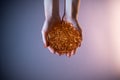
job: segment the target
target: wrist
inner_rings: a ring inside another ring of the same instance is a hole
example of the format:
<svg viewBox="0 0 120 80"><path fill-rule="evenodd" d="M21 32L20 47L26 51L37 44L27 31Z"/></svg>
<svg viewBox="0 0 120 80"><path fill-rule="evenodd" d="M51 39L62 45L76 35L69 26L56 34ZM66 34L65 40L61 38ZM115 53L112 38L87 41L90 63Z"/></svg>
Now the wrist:
<svg viewBox="0 0 120 80"><path fill-rule="evenodd" d="M76 22L77 22L77 18L71 16L65 15L64 20L65 20L71 23Z"/></svg>
<svg viewBox="0 0 120 80"><path fill-rule="evenodd" d="M50 22L60 21L60 16L52 16L45 18L45 21Z"/></svg>

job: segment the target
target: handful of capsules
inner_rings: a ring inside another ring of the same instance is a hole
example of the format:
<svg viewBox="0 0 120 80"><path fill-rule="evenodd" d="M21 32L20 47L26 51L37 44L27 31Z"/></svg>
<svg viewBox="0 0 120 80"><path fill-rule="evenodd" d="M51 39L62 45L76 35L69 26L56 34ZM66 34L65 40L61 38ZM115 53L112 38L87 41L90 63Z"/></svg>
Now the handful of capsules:
<svg viewBox="0 0 120 80"><path fill-rule="evenodd" d="M75 54L76 49L81 46L82 38L82 32L79 31L73 26L74 25L66 21L60 21L62 22L57 22L52 25L52 27L47 34L47 42L50 48L54 50L57 54L62 55L66 54L65 55L70 57L70 56Z"/></svg>

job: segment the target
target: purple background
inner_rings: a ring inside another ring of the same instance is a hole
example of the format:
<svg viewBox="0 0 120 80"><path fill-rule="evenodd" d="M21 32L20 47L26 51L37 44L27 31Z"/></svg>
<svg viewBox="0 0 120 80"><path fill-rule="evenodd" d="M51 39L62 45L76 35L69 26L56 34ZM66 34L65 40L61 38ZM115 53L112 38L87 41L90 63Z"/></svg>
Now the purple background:
<svg viewBox="0 0 120 80"><path fill-rule="evenodd" d="M107 0L81 0L79 11L79 21L83 30L83 41L82 46L78 49L76 54L70 58L69 58L65 56L61 56L55 55L49 52L48 48L44 48L42 40L41 31L43 23L45 19L44 14L44 9L43 0L23 0L19 1L16 0L12 1L2 1L2 6L1 4L2 12L1 10L2 16L1 15L2 23L2 29L1 27L2 36L1 41L2 39L2 76L4 80L114 80L118 78L120 74L115 71L113 66L114 62L113 54L118 53L113 50L113 49L111 41L110 32L109 34L110 29L109 20L109 8L111 12L111 10L109 7L109 1ZM63 2L64 1L60 0L60 5L61 11L60 15L62 15L63 11Z"/></svg>

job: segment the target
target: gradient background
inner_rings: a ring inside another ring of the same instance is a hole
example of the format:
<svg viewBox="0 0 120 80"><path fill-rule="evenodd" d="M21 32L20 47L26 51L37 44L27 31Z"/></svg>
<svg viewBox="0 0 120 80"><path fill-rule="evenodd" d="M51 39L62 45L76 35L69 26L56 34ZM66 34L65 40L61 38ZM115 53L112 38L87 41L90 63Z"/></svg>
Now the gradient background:
<svg viewBox="0 0 120 80"><path fill-rule="evenodd" d="M50 53L48 49L43 47L43 45L41 33L42 26L45 19L44 14L44 9L43 0L23 0L19 1L15 0L11 0L5 1L6 0L2 1L1 10L2 27L1 30L2 35L1 39L2 43L1 42L2 48L2 76L3 80L116 80L120 79L120 24L120 0L81 0L79 11L79 21L83 30L83 38L84 36L83 42L81 48L78 49L76 54L70 58L63 56L59 57L58 55L54 55ZM63 0L60 0L60 5L61 11L60 15L62 15L63 11Z"/></svg>

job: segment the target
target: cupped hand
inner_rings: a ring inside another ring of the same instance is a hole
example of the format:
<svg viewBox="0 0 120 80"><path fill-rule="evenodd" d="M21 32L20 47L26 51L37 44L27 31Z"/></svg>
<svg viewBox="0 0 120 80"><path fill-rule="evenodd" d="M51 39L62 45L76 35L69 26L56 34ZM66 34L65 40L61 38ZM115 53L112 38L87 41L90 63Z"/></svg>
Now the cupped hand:
<svg viewBox="0 0 120 80"><path fill-rule="evenodd" d="M52 27L53 24L61 20L59 19L61 18L56 18L52 17L49 19L45 20L41 31L42 35L43 42L45 47L47 47L50 51L51 53L55 53L55 52L49 45L47 41L47 34Z"/></svg>
<svg viewBox="0 0 120 80"><path fill-rule="evenodd" d="M82 34L82 30L79 23L77 19L69 17L64 16L63 19L63 20L68 22L72 24L73 26L73 28L74 26L76 30L77 29L79 31L81 39L81 43L83 39ZM75 54L76 52L76 50L77 48L73 50L69 53L65 55L69 56L67 57L69 57ZM81 44L80 42L79 46L80 48Z"/></svg>
<svg viewBox="0 0 120 80"><path fill-rule="evenodd" d="M55 53L59 55L59 53L55 52L54 49L52 49L49 45L47 41L47 34L52 27L53 24L59 21L61 21L60 18L55 19L57 18L52 18L48 20L43 21L45 22L44 23L41 33L42 31L42 36L43 42L46 48L47 47L51 53ZM69 22L70 23L80 32L80 36L82 36L82 31L77 20L73 19L68 19L70 20L63 20ZM70 57L71 56L75 54L76 50L75 48L74 50L70 51L72 52L66 53L66 56ZM82 42L82 39L81 40ZM81 46L81 43L80 44Z"/></svg>

